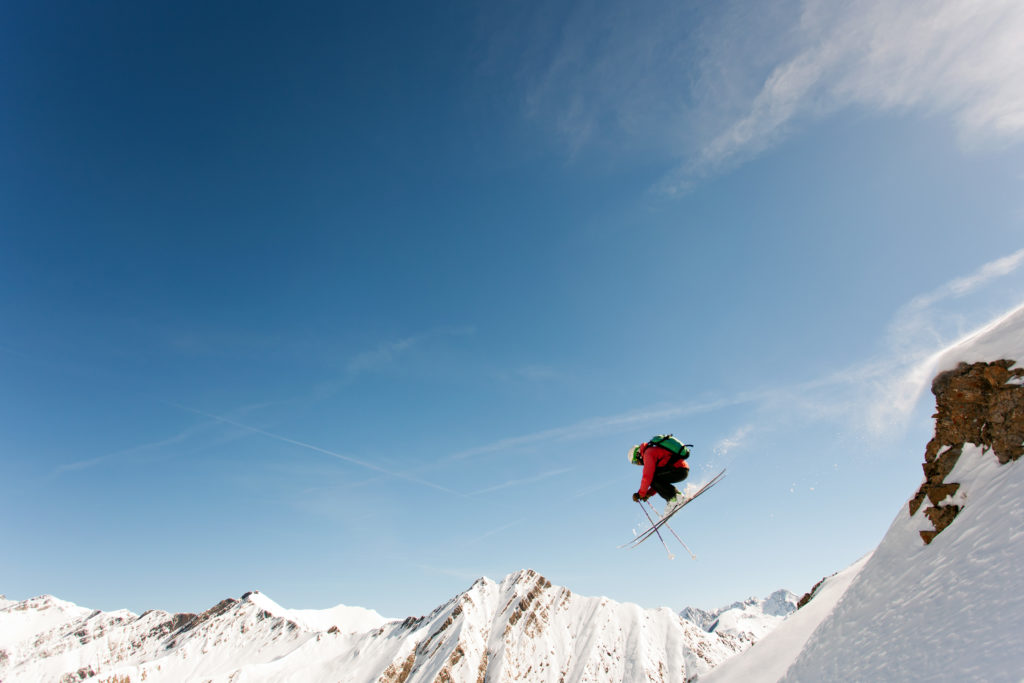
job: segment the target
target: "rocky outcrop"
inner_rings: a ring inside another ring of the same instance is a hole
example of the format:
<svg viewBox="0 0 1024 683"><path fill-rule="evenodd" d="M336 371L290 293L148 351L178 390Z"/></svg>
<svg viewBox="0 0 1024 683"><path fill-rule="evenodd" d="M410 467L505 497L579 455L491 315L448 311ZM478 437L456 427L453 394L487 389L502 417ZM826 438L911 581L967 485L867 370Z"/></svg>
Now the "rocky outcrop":
<svg viewBox="0 0 1024 683"><path fill-rule="evenodd" d="M1011 369L1016 362L1012 360L1000 360L990 363L960 363L957 368L939 374L933 381L932 390L936 397L935 435L926 448L924 468L925 481L908 506L912 516L927 503L923 513L934 528L920 532L923 541L928 544L955 519L961 508L950 501L959 489L959 483L946 480L961 454L965 444L972 443L991 450L1002 465L1024 456L1024 368Z"/></svg>
<svg viewBox="0 0 1024 683"><path fill-rule="evenodd" d="M832 575L824 577L820 580L806 593L799 599L796 605L797 609L801 609L813 599L818 592L819 588L823 585L825 581L836 574L832 574Z"/></svg>

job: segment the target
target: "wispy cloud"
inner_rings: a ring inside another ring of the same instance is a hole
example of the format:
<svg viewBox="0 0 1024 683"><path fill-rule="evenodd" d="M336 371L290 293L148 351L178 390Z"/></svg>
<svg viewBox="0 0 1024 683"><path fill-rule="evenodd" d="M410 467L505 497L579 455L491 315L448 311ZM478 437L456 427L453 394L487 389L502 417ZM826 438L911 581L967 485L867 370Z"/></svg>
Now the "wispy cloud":
<svg viewBox="0 0 1024 683"><path fill-rule="evenodd" d="M613 485L617 485L621 484L621 478L615 478L586 488L578 491L573 496L573 498L578 498L587 496L609 487Z"/></svg>
<svg viewBox="0 0 1024 683"><path fill-rule="evenodd" d="M920 342L921 337L935 338L940 335L935 331L933 310L938 305L948 300L965 296L982 288L997 279L1012 274L1024 263L1024 248L1013 253L985 264L973 273L952 280L930 292L920 295L901 308L890 325L888 333L890 346L896 351Z"/></svg>
<svg viewBox="0 0 1024 683"><path fill-rule="evenodd" d="M1020 307L1024 292L1019 278L1006 282L1024 263L1024 249L981 265L969 274L956 277L929 292L919 295L897 310L880 341L880 350L876 355L821 376L790 385L773 387L750 397L759 405L766 422L781 414L798 415L802 420L846 423L854 431L870 437L880 437L904 428L923 393L929 388L939 360L945 353L999 324ZM970 294L984 295L988 302L985 308L959 305L957 300ZM749 428L761 430L762 426L755 424Z"/></svg>
<svg viewBox="0 0 1024 683"><path fill-rule="evenodd" d="M95 457L59 465L54 471L54 475L59 475L69 472L74 472L88 469L118 458L135 456L185 442L202 432L207 431L212 423L204 422L187 428L182 431L167 438L141 444L111 452Z"/></svg>
<svg viewBox="0 0 1024 683"><path fill-rule="evenodd" d="M657 407L620 414L587 419L569 425L503 439L491 443L457 452L448 457L449 460L458 460L506 450L538 443L568 440L582 436L590 436L625 431L636 426L661 420L712 411L720 408L750 400L749 396L744 395L733 399L724 399L690 403L678 406Z"/></svg>
<svg viewBox="0 0 1024 683"><path fill-rule="evenodd" d="M485 377L497 383L515 386L532 386L547 385L551 387L560 383L566 379L559 369L549 365L535 364L527 364L518 366L504 367L493 367L485 371Z"/></svg>
<svg viewBox="0 0 1024 683"><path fill-rule="evenodd" d="M1001 325L1024 309L1024 304L1019 304L997 315L958 337L936 346L919 348L916 353L907 354L899 372L894 372L881 384L879 393L885 399L884 403L871 404L866 410L868 426L878 433L895 424L901 424L911 412L922 394L927 389L932 378L947 357ZM997 360L991 356L983 360Z"/></svg>
<svg viewBox="0 0 1024 683"><path fill-rule="evenodd" d="M470 545L474 545L488 538L499 534L502 532L526 522L526 518L521 518L511 522L507 523L489 530L482 534L460 544L464 547Z"/></svg>
<svg viewBox="0 0 1024 683"><path fill-rule="evenodd" d="M868 429L876 433L903 423L928 385L935 368L935 361L942 353L1001 320L1007 314L1004 309L988 319L963 319L945 306L966 295L982 291L1016 272L1024 262L1024 248L984 264L971 273L954 278L931 291L918 296L899 309L887 328L885 357L849 370L859 382L872 382L876 399L864 412ZM1019 292L1007 309L1012 312L1019 304ZM1007 292L1012 296L1014 290L1010 288Z"/></svg>
<svg viewBox="0 0 1024 683"><path fill-rule="evenodd" d="M372 349L358 354L351 358L346 365L347 372L354 375L379 370L392 364L401 356L428 342L439 338L470 335L475 333L475 328L468 326L459 327L444 327L393 341L382 342Z"/></svg>
<svg viewBox="0 0 1024 683"><path fill-rule="evenodd" d="M529 477L503 481L503 482L474 492L468 495L474 496L486 494L507 488L533 483L562 475L573 470L573 468L562 468L548 471Z"/></svg>
<svg viewBox="0 0 1024 683"><path fill-rule="evenodd" d="M247 431L335 458L395 479L399 479L432 488L446 493L460 496L465 495L429 481L418 478L402 472L396 472L366 461L326 449L279 434L241 423L234 420L178 404L172 404L177 408L203 416Z"/></svg>
<svg viewBox="0 0 1024 683"><path fill-rule="evenodd" d="M788 418L802 422L829 421L849 427L854 432L876 437L904 428L943 354L1001 323L1020 308L1024 291L1018 287L1018 298L1008 309L986 319L976 310L974 323L967 333L950 331L950 325L941 323L952 315L944 305L970 293L990 293L1007 289L1004 279L1017 272L1024 261L1024 249L984 264L967 275L956 277L939 287L916 298L898 310L882 343L882 351L879 355L806 381L760 388L676 406L661 406L586 419L567 425L500 440L455 453L446 460L460 460L531 445L563 441L586 436L619 433L689 415L708 413L740 405L749 405L757 415L715 443L713 453L724 458L739 450L754 434L770 430L771 425ZM932 330L929 334L910 333L911 328Z"/></svg>
<svg viewBox="0 0 1024 683"><path fill-rule="evenodd" d="M1024 139L1024 5L1014 1L919 0L895 3L879 0L840 3L812 0L805 1L799 29L801 48L797 55L776 66L746 113L705 146L696 164L713 168L738 157L751 156L778 139L783 128L799 116L825 113L851 105L862 105L881 110L921 109L924 113L946 113L956 121L965 139L978 140L997 138Z"/></svg>
<svg viewBox="0 0 1024 683"><path fill-rule="evenodd" d="M949 117L966 145L1024 141L1024 5L1016 0L850 0L784 0L772 3L726 0L712 4L655 0L627 7L581 3L558 20L558 30L522 32L550 42L527 51L533 60L525 98L527 115L552 124L574 153L586 145L615 146L621 150L638 149L676 159L677 167L662 183L667 192L686 190L695 182L745 162L778 143L805 122L852 106L880 112L912 112Z"/></svg>

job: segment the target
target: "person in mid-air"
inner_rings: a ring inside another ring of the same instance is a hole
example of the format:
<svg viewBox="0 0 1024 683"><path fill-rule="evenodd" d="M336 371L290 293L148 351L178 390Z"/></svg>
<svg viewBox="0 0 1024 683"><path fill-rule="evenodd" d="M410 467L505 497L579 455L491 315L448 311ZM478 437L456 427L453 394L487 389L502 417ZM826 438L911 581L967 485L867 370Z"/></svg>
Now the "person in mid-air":
<svg viewBox="0 0 1024 683"><path fill-rule="evenodd" d="M646 500L656 493L666 501L665 515L684 502L684 495L673 485L686 479L689 473L689 467L685 459L689 457L689 449L671 435L659 435L642 444L634 446L629 450L629 460L632 464L644 466L639 490L631 496L634 501Z"/></svg>

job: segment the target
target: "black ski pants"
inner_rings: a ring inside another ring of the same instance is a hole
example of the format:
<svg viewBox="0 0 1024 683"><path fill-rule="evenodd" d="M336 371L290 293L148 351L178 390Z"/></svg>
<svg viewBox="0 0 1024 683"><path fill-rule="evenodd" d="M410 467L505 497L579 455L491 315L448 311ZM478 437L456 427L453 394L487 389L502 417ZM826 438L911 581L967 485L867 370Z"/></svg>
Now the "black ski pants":
<svg viewBox="0 0 1024 683"><path fill-rule="evenodd" d="M652 481L651 488L662 498L667 501L673 497L680 491L673 485L686 479L690 469L683 467L666 467L656 469Z"/></svg>

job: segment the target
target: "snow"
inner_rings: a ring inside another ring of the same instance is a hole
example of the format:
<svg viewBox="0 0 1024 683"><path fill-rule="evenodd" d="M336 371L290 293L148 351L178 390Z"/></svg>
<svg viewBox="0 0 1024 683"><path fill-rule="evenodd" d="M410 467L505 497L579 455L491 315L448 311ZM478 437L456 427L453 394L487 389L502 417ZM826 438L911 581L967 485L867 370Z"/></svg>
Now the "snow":
<svg viewBox="0 0 1024 683"><path fill-rule="evenodd" d="M1000 466L994 453L969 443L946 480L962 484L956 494L943 501L963 507L954 521L927 546L917 532L932 528L924 513L925 505L911 518L904 504L875 552L825 582L813 600L747 651L700 678L702 683L761 681L811 682L837 680L866 681L944 680L1021 681L1024 670L1024 650L1018 641L1024 626L1024 538L1024 465L1019 461ZM1024 305L933 357L935 373L956 367L961 362L990 362L1002 359L1024 362ZM1009 383L1019 387L1023 382L1017 378Z"/></svg>
<svg viewBox="0 0 1024 683"><path fill-rule="evenodd" d="M127 612L103 613L56 601L12 604L0 611L0 679L8 683L90 678L110 680L117 676L157 683L197 680L242 682L275 681L318 682L397 680L418 683L438 680L477 681L484 670L490 680L571 681L687 681L749 647L750 641L727 633L708 633L666 608L648 609L599 597L583 597L555 585L529 569L507 576L500 584L484 578L425 617L389 621L371 611L341 606L327 610L288 610L257 591L248 593L239 600L226 600L190 621L157 611L138 616Z"/></svg>
<svg viewBox="0 0 1024 683"><path fill-rule="evenodd" d="M701 682L787 681L1022 680L1024 649L1019 642L1024 619L1024 463L999 464L995 454L968 443L947 480L962 486L947 502L963 506L957 518L927 546L917 532L931 527L921 508L912 518L903 504L876 551L823 582L810 604L786 617L789 593L779 592L763 601L751 599L714 612L689 609L683 615L574 594L525 569L497 583L484 578L425 617L391 621L371 610L341 605L325 610L288 610L257 591L226 601L189 622L158 610L142 614L94 611L47 595L17 602L0 597L0 679L6 683L125 678L152 682L202 680L237 683L268 681L477 681L485 671L488 680L571 681L686 681L698 676ZM937 372L964 362L1024 359L1024 305L933 358Z"/></svg>
<svg viewBox="0 0 1024 683"><path fill-rule="evenodd" d="M796 610L797 596L786 590L779 590L764 599L751 598L716 610L708 611L690 607L683 610L680 615L706 631L729 634L752 642L760 639L777 627L788 615Z"/></svg>
<svg viewBox="0 0 1024 683"><path fill-rule="evenodd" d="M257 590L246 595L247 599L257 606L273 615L292 621L307 631L326 631L335 626L344 633L362 632L377 629L393 619L384 618L374 610L343 605L321 610L309 609L301 610L284 608Z"/></svg>
<svg viewBox="0 0 1024 683"><path fill-rule="evenodd" d="M725 662L707 675L700 678L701 683L721 683L727 681L775 681L782 677L819 624L830 614L851 583L859 574L870 557L868 555L841 572L824 580L811 601L788 618L746 652Z"/></svg>
<svg viewBox="0 0 1024 683"><path fill-rule="evenodd" d="M6 601L0 607L0 645L7 648L7 644L16 645L23 641L29 640L35 634L49 631L69 621L88 617L93 611L45 594L22 602Z"/></svg>
<svg viewBox="0 0 1024 683"><path fill-rule="evenodd" d="M959 362L973 363L978 362L989 362L1004 359L1017 360L1017 368L1024 359L1024 306L1020 306L994 321L938 354L935 360L936 373L955 368Z"/></svg>
<svg viewBox="0 0 1024 683"><path fill-rule="evenodd" d="M947 480L960 482L967 504L955 520L929 546L922 543L917 531L929 527L921 509L911 519L904 510L830 617L818 628L783 680L792 681L849 680L1019 680L1024 668L1024 649L1019 646L1019 634L1024 628L1024 579L1019 570L1024 551L1024 508L1018 502L1024 498L1024 465L1019 461L1000 466L994 454L972 445L967 447Z"/></svg>
<svg viewBox="0 0 1024 683"><path fill-rule="evenodd" d="M953 500L964 507L954 522L926 546L917 532L931 528L921 509L911 518L904 506L875 552L824 582L813 599L745 653L727 661L700 679L701 683L846 680L867 681L946 680L1020 681L1024 666L1024 649L1019 646L1019 635L1024 629L1024 578L1019 570L1024 554L1024 472L1021 460L1000 466L994 454L971 443L965 450L947 479L962 484Z"/></svg>

